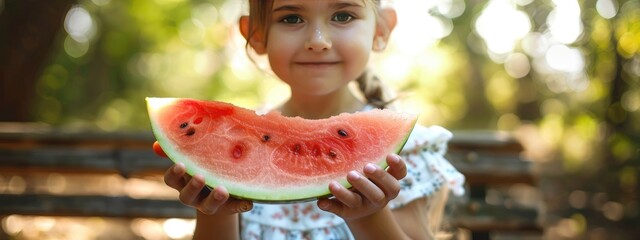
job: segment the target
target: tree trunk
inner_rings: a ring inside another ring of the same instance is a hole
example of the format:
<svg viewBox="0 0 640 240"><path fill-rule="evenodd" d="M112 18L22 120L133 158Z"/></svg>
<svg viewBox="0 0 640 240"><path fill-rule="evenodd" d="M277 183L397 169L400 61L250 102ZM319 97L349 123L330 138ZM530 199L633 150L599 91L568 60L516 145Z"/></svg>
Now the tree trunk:
<svg viewBox="0 0 640 240"><path fill-rule="evenodd" d="M35 88L43 67L47 60L57 34L62 28L65 16L74 0L51 1L23 0L7 0L4 4L4 9L0 11L0 121L10 121L19 122L32 121L33 117L31 113L32 103L36 93Z"/></svg>

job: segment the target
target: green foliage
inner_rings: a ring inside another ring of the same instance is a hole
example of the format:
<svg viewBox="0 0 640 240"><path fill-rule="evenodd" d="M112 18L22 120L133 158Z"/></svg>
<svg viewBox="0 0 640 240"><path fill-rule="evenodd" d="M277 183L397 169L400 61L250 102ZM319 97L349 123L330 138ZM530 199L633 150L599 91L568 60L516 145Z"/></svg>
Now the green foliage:
<svg viewBox="0 0 640 240"><path fill-rule="evenodd" d="M231 64L243 64L228 59L244 57L238 54L244 45L230 43L238 40L231 29L232 25L223 11L231 12L239 2L166 0L160 1L135 0L131 1L81 1L72 9L80 9L89 14L89 19L77 17L75 22L69 20L73 10L67 15L66 30L60 37L51 64L45 68L38 85L38 105L35 111L40 121L68 127L97 128L105 130L148 129L148 120L145 113L144 96L166 96L220 99L227 100L242 99L239 104L255 107L262 97L260 90L267 83L256 79L263 77L259 71L249 74L231 70ZM86 26L80 37L74 36L68 28L75 24L76 29ZM253 68L245 63L244 69ZM239 82L231 79L245 78Z"/></svg>

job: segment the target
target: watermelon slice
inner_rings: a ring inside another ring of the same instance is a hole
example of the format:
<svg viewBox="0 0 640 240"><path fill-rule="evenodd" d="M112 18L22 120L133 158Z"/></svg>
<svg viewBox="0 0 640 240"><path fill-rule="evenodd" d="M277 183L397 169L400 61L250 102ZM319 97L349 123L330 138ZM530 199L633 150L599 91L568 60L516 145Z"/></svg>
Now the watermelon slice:
<svg viewBox="0 0 640 240"><path fill-rule="evenodd" d="M258 115L253 111L222 102L179 98L146 98L148 110L154 135L162 148L171 160L183 163L190 175L200 174L204 176L206 184L212 188L223 184L233 197L263 202L284 202L310 200L329 195L328 184L334 180L346 187L351 187L346 179L347 173L352 170L361 171L367 163L374 163L385 169L387 155L401 150L409 136L417 119L416 115L396 113L390 110L374 110L349 114L345 113L327 119L311 120L295 117L286 117L275 111L264 115Z"/></svg>

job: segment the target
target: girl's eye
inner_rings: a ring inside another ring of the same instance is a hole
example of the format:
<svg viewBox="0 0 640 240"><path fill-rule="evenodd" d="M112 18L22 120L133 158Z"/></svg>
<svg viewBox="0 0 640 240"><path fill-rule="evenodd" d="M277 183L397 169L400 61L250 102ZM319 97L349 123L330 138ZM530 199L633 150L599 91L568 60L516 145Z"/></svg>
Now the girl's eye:
<svg viewBox="0 0 640 240"><path fill-rule="evenodd" d="M338 13L334 15L332 20L338 22L345 23L350 21L353 20L354 17L350 14L346 13Z"/></svg>
<svg viewBox="0 0 640 240"><path fill-rule="evenodd" d="M281 19L281 22L286 23L293 24L297 23L301 23L302 21L303 20L299 17L294 15L288 15L290 16L286 16Z"/></svg>

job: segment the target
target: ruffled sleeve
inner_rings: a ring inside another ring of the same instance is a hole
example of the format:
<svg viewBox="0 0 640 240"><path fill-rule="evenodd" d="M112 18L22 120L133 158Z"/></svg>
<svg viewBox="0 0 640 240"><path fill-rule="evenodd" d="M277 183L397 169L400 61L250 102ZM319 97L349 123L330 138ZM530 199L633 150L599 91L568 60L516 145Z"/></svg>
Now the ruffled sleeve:
<svg viewBox="0 0 640 240"><path fill-rule="evenodd" d="M451 191L456 195L464 195L464 175L457 171L444 156L447 150L448 141L452 138L452 133L446 129L439 126L424 127L420 125L416 125L400 155L405 160L407 168L407 176L400 181L401 187L401 191L398 197L391 201L389 205L392 209L401 207L414 200L423 197L429 197L439 189L446 183Z"/></svg>

